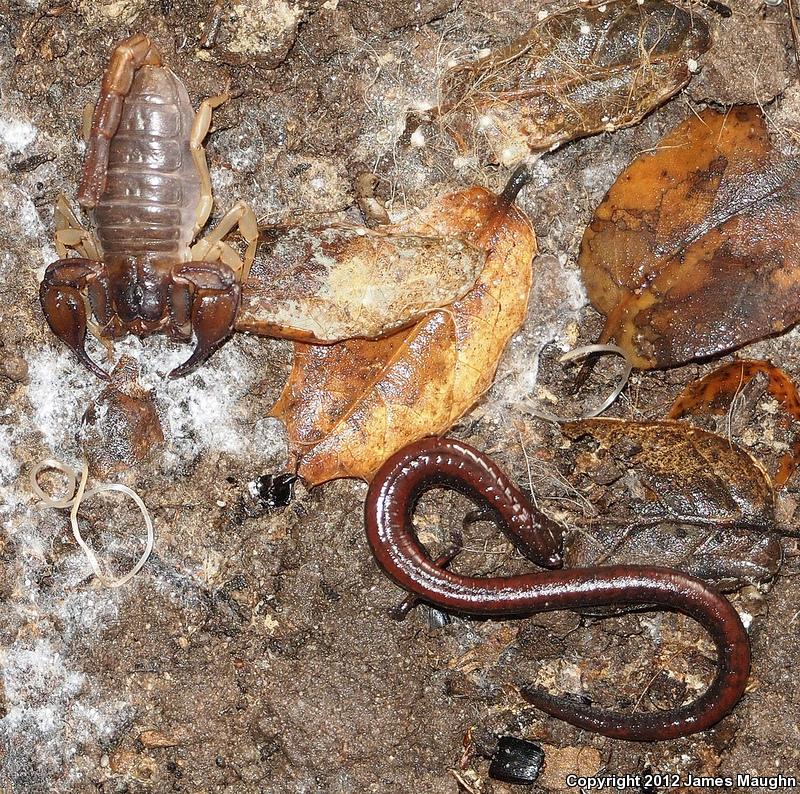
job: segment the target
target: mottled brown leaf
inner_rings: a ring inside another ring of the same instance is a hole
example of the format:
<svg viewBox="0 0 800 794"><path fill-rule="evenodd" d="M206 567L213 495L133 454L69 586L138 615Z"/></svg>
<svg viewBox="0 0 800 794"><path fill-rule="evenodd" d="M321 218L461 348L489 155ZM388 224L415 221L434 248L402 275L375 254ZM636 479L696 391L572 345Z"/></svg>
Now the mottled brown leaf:
<svg viewBox="0 0 800 794"><path fill-rule="evenodd" d="M574 440L572 476L577 487L601 514L586 525L573 527L565 540L567 566L625 563L668 565L716 582L727 589L773 579L782 561L781 544L775 532L774 496L769 477L755 458L726 438L679 422L630 422L617 419L592 419L562 425L563 433Z"/></svg>
<svg viewBox="0 0 800 794"><path fill-rule="evenodd" d="M416 223L385 227L378 231L352 226L338 226L310 229L297 227L266 230L261 233L255 262L248 281L244 284L236 324L236 330L306 341L333 342L357 337L374 338L409 325L433 309L440 308L463 296L473 285L485 262L485 251L453 235L440 236Z"/></svg>
<svg viewBox="0 0 800 794"><path fill-rule="evenodd" d="M800 320L800 240L797 233L800 222L800 160L780 158L771 146L762 114L757 107L743 106L724 114L709 110L689 119L662 140L654 152L641 155L619 177L598 208L582 242L580 264L591 302L607 319L601 341L614 341L625 350L636 368L667 367L729 350L764 336L779 332Z"/></svg>
<svg viewBox="0 0 800 794"><path fill-rule="evenodd" d="M700 17L661 0L623 0L593 7L576 7L547 17L523 37L473 63L456 66L445 74L441 88L440 114L445 125L465 149L482 152L488 148L493 160L508 165L518 162L531 151L547 150L574 138L631 125L679 91L690 79L689 63L708 49L710 42L707 26Z"/></svg>
<svg viewBox="0 0 800 794"><path fill-rule="evenodd" d="M669 419L678 419L689 414L727 414L737 394L760 373L767 378L768 394L776 400L793 420L800 421L800 396L794 383L785 372L768 361L758 360L737 360L716 369L704 377L688 385L673 404L668 415ZM777 488L782 487L797 469L800 462L800 435L796 432L789 451L781 456L773 480Z"/></svg>
<svg viewBox="0 0 800 794"><path fill-rule="evenodd" d="M476 187L448 195L422 213L417 221L420 227L432 228L440 235L462 236L480 247L486 254L486 264L473 289L445 310L434 312L409 329L376 341L356 340L325 346L296 343L293 372L272 412L287 425L291 456L301 476L313 484L340 477L357 477L368 480L388 456L405 445L423 436L445 432L489 387L507 341L524 321L531 281L531 263L536 251L535 237L527 218L515 208L499 212L497 196Z"/></svg>

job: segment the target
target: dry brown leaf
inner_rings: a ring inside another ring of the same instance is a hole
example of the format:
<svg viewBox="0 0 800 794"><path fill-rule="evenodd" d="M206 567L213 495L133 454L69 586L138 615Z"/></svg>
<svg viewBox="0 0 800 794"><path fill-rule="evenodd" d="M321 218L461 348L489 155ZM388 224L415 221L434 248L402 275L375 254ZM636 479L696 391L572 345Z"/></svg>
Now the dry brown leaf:
<svg viewBox="0 0 800 794"><path fill-rule="evenodd" d="M287 425L291 458L302 478L313 484L341 477L357 477L367 480L393 452L421 437L444 432L468 410L491 384L497 364L509 339L524 321L532 277L531 264L536 251L535 235L526 217L514 207L499 213L497 196L483 189L475 187L446 196L421 213L415 222L417 228L470 240L486 252L486 264L473 289L445 310L434 312L408 330L375 341L353 340L326 346L296 343L293 371L272 413Z"/></svg>
<svg viewBox="0 0 800 794"><path fill-rule="evenodd" d="M574 443L564 455L571 482L603 512L586 523L578 516L565 537L565 563L570 567L625 563L652 564L653 560L715 582L724 589L734 589L746 584L771 582L782 564L782 547L775 531L775 498L769 475L755 458L723 436L676 421L642 422L598 418L563 424L562 431Z"/></svg>
<svg viewBox="0 0 800 794"><path fill-rule="evenodd" d="M642 523L660 521L750 527L769 529L774 527L774 496L769 476L757 460L722 436L675 421L635 422L612 418L596 418L562 424L562 432L570 439L589 438L597 447L597 458L605 462L616 461L620 467L618 480L632 494L618 503L629 505L630 518ZM614 513L615 521L621 518L618 509Z"/></svg>
<svg viewBox="0 0 800 794"><path fill-rule="evenodd" d="M363 227L338 226L310 229L295 227L262 231L255 261L248 280L243 286L236 324L236 330L306 341L333 342L358 337L375 338L411 324L430 311L446 305L465 294L473 285L485 262L485 253L475 246L452 235L437 236L422 228L402 224L375 231Z"/></svg>
<svg viewBox="0 0 800 794"><path fill-rule="evenodd" d="M123 473L142 465L147 458L164 443L164 436L153 394L140 386L138 379L139 371L136 361L124 354L114 368L111 381L95 399L90 402L82 418L79 437L92 474L96 479L113 479Z"/></svg>
<svg viewBox="0 0 800 794"><path fill-rule="evenodd" d="M759 338L781 331L800 320L800 238L797 233L800 217L799 160L779 157L770 143L763 116L757 107L741 106L723 114L709 109L685 122L662 140L654 152L641 155L622 173L603 200L583 238L580 265L592 304L608 318L600 341L616 341L637 368L667 367L732 349Z"/></svg>
<svg viewBox="0 0 800 794"><path fill-rule="evenodd" d="M794 383L785 372L768 361L760 360L737 360L716 369L704 377L689 384L674 402L668 415L668 419L678 419L690 414L724 414L728 412L732 403L739 391L757 375L762 374L766 376L768 393L781 405L786 413L796 421L800 421L800 396ZM800 465L800 433L795 433L790 450L781 456L773 481L778 489L783 487Z"/></svg>
<svg viewBox="0 0 800 794"><path fill-rule="evenodd" d="M690 79L689 63L710 47L708 28L701 18L662 0L623 0L592 7L576 7L550 16L532 28L525 36L473 63L456 66L444 75L439 113L447 130L467 149L480 152L488 148L494 161L508 165L518 162L531 151L547 150L574 138L631 125L679 91Z"/></svg>

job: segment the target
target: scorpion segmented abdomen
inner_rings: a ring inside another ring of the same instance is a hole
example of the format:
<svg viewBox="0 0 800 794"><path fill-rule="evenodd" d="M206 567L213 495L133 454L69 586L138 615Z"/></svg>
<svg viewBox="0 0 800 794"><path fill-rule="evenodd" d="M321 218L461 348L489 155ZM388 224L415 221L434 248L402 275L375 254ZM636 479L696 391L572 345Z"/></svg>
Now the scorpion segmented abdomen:
<svg viewBox="0 0 800 794"><path fill-rule="evenodd" d="M186 89L180 80L167 68L144 66L136 72L130 91L125 98L119 126L110 144L106 185L94 212L98 236L106 259L118 257L180 261L187 259L200 198L200 178L192 156L189 143L194 114Z"/></svg>

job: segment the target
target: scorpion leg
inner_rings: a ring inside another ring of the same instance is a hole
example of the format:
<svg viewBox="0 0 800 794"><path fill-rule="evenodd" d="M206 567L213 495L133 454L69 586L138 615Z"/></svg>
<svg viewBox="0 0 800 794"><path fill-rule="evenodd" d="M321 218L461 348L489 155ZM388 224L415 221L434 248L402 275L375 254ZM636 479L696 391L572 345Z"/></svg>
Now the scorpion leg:
<svg viewBox="0 0 800 794"><path fill-rule="evenodd" d="M161 64L161 56L148 37L142 34L135 34L122 42L114 49L101 85L100 96L94 110L82 181L78 193L78 200L81 205L88 208L95 207L105 186L110 143L119 125L124 99L130 90L135 72L145 64L156 66Z"/></svg>
<svg viewBox="0 0 800 794"><path fill-rule="evenodd" d="M102 324L112 320L107 283L107 273L103 263L83 258L71 258L56 261L48 267L40 287L40 300L44 315L54 334L73 350L81 362L96 375L107 381L111 377L90 359L85 349L87 326L87 310L84 293L88 291L91 307Z"/></svg>
<svg viewBox="0 0 800 794"><path fill-rule="evenodd" d="M236 272L237 280L241 283L247 280L254 259L258 238L257 220L252 210L246 202L240 200L225 214L214 229L191 247L192 260L208 262L222 261ZM247 244L245 255L241 259L236 252L223 241L224 237L237 227Z"/></svg>
<svg viewBox="0 0 800 794"><path fill-rule="evenodd" d="M189 359L170 373L170 377L178 377L189 373L206 360L233 331L240 295L240 290L235 271L222 262L183 262L172 269L173 284L170 295L173 324L179 328L187 325L189 319L197 340L197 346Z"/></svg>
<svg viewBox="0 0 800 794"><path fill-rule="evenodd" d="M57 200L54 212L55 232L55 246L61 259L66 259L68 255L68 249L76 250L81 258L97 261L101 261L100 247L95 235L85 230L73 211L64 195L62 193ZM105 346L109 360L113 354L113 344L103 335L102 328L88 316L87 323L89 331Z"/></svg>
<svg viewBox="0 0 800 794"><path fill-rule="evenodd" d="M68 248L76 250L82 258L100 261L99 246L94 235L83 228L80 222L72 210L65 196L61 194L57 200L54 214L55 230L55 243L58 254L63 259L67 258Z"/></svg>
<svg viewBox="0 0 800 794"><path fill-rule="evenodd" d="M204 100L196 113L190 136L189 144L194 162L199 174L201 183L200 188L201 199L198 205L194 230L194 235L204 226L207 221L213 206L213 192L204 149L202 143L209 131L212 115L212 111L228 100L230 96L227 92Z"/></svg>

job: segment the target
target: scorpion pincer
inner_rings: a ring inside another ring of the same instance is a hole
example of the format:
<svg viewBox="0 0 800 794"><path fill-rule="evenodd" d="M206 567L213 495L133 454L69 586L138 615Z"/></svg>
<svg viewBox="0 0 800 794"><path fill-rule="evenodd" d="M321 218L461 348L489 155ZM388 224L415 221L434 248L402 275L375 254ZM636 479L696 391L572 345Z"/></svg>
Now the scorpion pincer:
<svg viewBox="0 0 800 794"><path fill-rule="evenodd" d="M87 151L78 202L93 213L97 236L83 229L62 195L56 207L56 247L61 258L47 268L40 290L41 307L53 332L75 352L82 363L102 379L110 377L89 357L85 349L87 327L99 338L119 338L131 332L141 337L160 332L183 342L196 336L196 348L187 361L169 373L173 376L185 375L204 361L232 332L240 298L240 284L246 279L255 254L258 233L256 218L246 203L238 202L204 238L192 243L209 218L213 203L211 184L202 143L210 126L212 110L228 99L226 93L204 100L195 114L184 85L171 70L161 65L161 56L146 35L137 34L117 45L111 57L87 134ZM242 258L223 238L237 226L248 246ZM67 258L68 247L80 256Z"/></svg>
<svg viewBox="0 0 800 794"><path fill-rule="evenodd" d="M377 562L398 585L436 607L477 616L521 615L553 610L624 606L648 607L681 612L698 622L711 635L717 650L717 671L711 684L695 701L672 710L628 715L596 708L580 702L557 697L528 686L521 694L541 710L586 730L626 740L651 741L671 739L708 729L730 712L744 692L750 668L750 649L747 635L738 614L729 601L701 580L670 568L629 565L546 571L516 576L485 578L467 576L446 570L441 561L434 562L417 539L412 521L414 508L421 495L435 486L454 489L491 509L500 527L521 552L543 568L560 568L562 536L560 529L534 506L489 458L461 441L428 437L399 451L383 465L372 480L366 502L367 536Z"/></svg>

